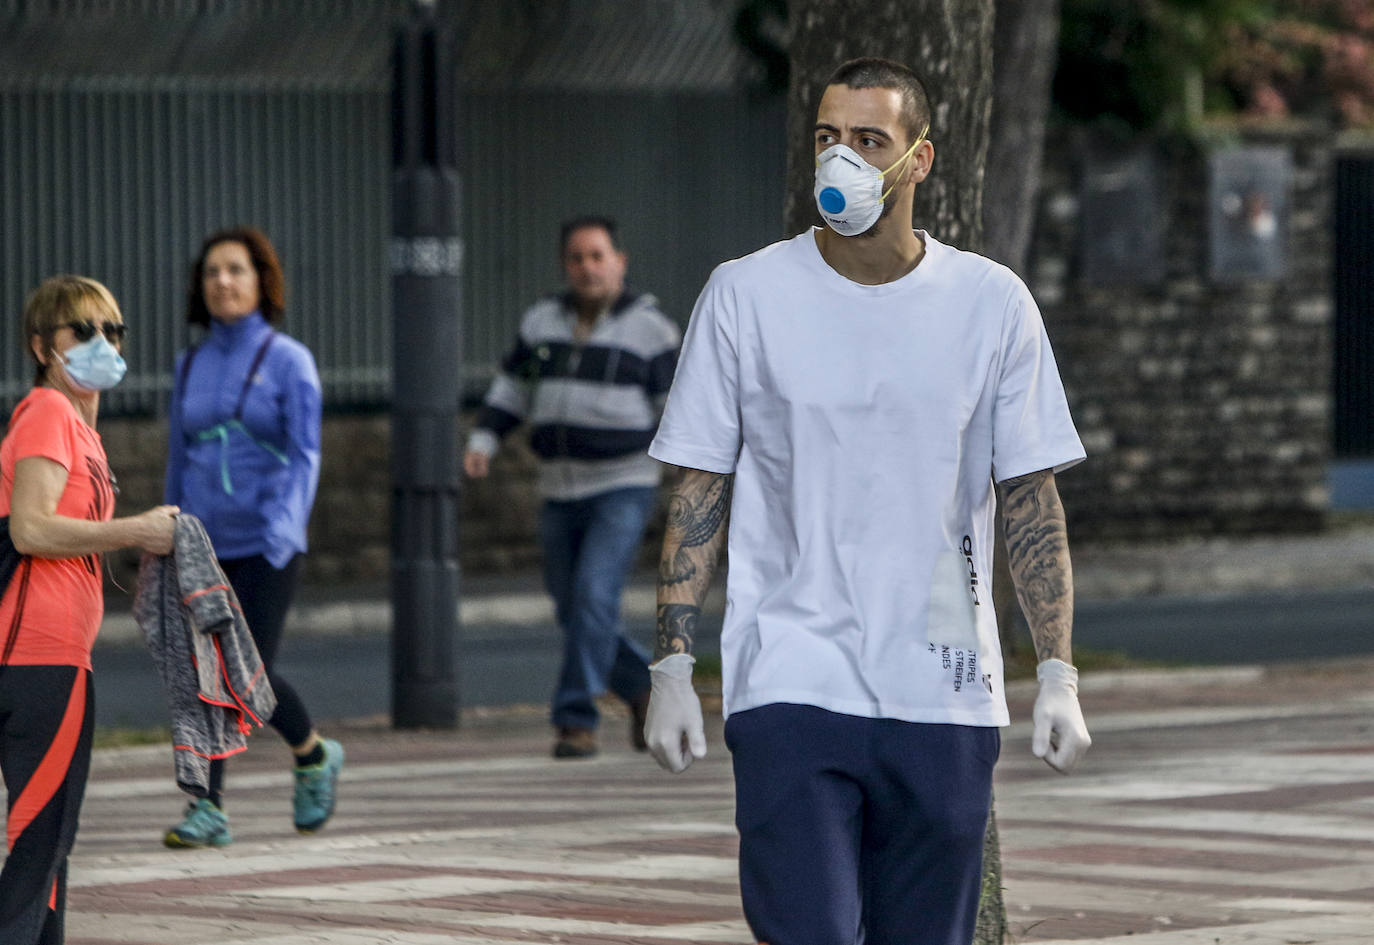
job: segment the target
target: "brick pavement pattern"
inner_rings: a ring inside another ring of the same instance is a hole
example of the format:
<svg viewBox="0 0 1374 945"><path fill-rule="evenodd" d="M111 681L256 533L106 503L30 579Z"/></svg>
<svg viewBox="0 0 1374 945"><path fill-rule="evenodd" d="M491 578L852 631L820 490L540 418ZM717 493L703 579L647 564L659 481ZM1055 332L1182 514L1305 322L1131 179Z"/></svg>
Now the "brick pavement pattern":
<svg viewBox="0 0 1374 945"><path fill-rule="evenodd" d="M1018 744L1016 725L1005 742L996 790L1009 918L1017 942L1134 945L1351 945L1374 942L1374 664L1363 661L1319 666L1085 677L1082 703L1095 741L1084 765L1071 777L1046 779ZM1014 707L1014 718L1028 717L1030 691Z"/></svg>
<svg viewBox="0 0 1374 945"><path fill-rule="evenodd" d="M604 755L591 761L554 762L540 710L470 717L456 733L392 733L377 721L329 727L349 748L338 813L322 833L303 838L290 829L290 774L277 742L262 737L230 768L233 845L220 851L167 851L159 840L184 803L172 783L170 752L160 747L99 751L72 866L68 945L461 945L751 942L738 905L729 764L716 721L707 759L675 779L613 740L621 725L609 718ZM1091 945L1352 945L1374 940L1374 664L1084 677L1083 705L1096 743L1075 776L1060 778L1029 755L1029 726L1023 721L1005 731L997 792L1009 913L1016 942ZM1013 687L1013 718L1028 719L1032 689Z"/></svg>

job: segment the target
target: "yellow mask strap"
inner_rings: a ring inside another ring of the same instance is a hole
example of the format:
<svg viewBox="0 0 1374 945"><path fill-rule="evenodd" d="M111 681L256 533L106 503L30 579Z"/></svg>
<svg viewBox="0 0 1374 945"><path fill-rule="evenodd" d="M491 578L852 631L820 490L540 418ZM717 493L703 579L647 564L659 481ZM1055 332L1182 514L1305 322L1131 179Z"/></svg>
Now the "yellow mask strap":
<svg viewBox="0 0 1374 945"><path fill-rule="evenodd" d="M881 172L881 176L885 177L891 172L903 164L911 157L918 146L925 140L930 126L927 124L907 151L891 165L885 170ZM896 181L881 195L881 200L885 201L895 187Z"/></svg>

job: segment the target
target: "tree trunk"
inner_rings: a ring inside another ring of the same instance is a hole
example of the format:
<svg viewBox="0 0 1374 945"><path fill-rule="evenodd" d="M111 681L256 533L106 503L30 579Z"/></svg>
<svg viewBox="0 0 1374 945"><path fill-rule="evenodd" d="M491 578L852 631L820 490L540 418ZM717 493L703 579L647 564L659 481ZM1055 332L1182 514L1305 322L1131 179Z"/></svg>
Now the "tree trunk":
<svg viewBox="0 0 1374 945"><path fill-rule="evenodd" d="M995 21L992 119L983 192L984 254L1024 276L1033 230L1052 80L1057 57L1060 0L997 0Z"/></svg>
<svg viewBox="0 0 1374 945"><path fill-rule="evenodd" d="M831 72L845 60L859 56L883 56L910 66L924 80L932 105L931 140L936 150L932 174L915 192L913 223L947 244L974 251L983 250L983 189L993 91L992 69L994 0L791 0L789 21L788 170L783 232L788 237L820 222L813 201L814 157L812 130L819 101ZM984 847L984 878L975 945L1003 945L1007 919L1002 896L999 843L994 815L990 814Z"/></svg>
<svg viewBox="0 0 1374 945"><path fill-rule="evenodd" d="M1025 277L1036 209L1045 134L1058 42L1060 0L997 0L994 33L994 97L984 190L984 253ZM992 590L1002 650L1009 661L1017 657L1029 641L1020 621L1020 610L1011 580L999 508L996 520Z"/></svg>
<svg viewBox="0 0 1374 945"><path fill-rule="evenodd" d="M788 172L784 214L785 236L792 236L819 221L812 198L814 166L812 127L826 81L837 66L850 58L869 55L887 57L912 67L926 84L933 111L930 137L936 151L932 175L915 191L914 222L943 242L979 252L982 246L982 193L992 96L993 0L792 0L789 13Z"/></svg>

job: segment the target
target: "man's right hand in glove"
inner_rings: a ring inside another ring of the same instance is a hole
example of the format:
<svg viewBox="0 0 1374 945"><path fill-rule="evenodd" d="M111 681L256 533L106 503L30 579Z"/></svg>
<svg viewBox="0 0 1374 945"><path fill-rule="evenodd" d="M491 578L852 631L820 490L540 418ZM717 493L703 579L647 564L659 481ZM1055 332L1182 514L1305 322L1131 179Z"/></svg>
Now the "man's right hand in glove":
<svg viewBox="0 0 1374 945"><path fill-rule="evenodd" d="M644 732L649 751L662 767L675 773L683 772L693 761L706 756L706 743L701 705L691 681L694 658L686 653L673 653L650 666L651 691Z"/></svg>

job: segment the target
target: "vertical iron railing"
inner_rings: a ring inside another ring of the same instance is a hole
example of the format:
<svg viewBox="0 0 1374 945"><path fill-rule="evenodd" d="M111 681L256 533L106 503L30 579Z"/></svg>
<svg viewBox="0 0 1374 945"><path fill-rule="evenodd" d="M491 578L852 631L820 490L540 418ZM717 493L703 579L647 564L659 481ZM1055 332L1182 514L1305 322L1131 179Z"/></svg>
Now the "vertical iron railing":
<svg viewBox="0 0 1374 945"><path fill-rule="evenodd" d="M17 320L26 293L42 278L57 272L79 272L106 281L122 305L132 329L126 352L131 374L101 405L112 413L157 413L167 400L174 354L191 339L184 320L187 268L206 233L240 221L261 226L277 245L287 273L287 313L284 329L314 350L330 406L382 403L389 397L390 308L386 237L389 229L388 103L385 85L288 86L205 79L144 77L135 79L0 79L0 302L5 319ZM30 385L31 371L18 345L0 346L0 401L11 405Z"/></svg>
<svg viewBox="0 0 1374 945"><path fill-rule="evenodd" d="M80 271L109 282L131 320L130 376L102 405L110 413L157 413L167 401L174 355L191 338L183 321L186 269L209 230L239 221L260 224L276 242L288 274L286 329L315 351L329 409L384 405L390 401L391 337L389 100L385 84L285 84L209 78L43 79L0 78L0 312L16 320L26 292L42 277L58 271ZM461 367L469 397L481 390L516 328L522 309L561 282L556 243L559 221L584 212L608 213L620 219L634 287L657 294L666 312L683 323L712 266L776 240L783 187L783 102L733 93L467 91L457 98L457 135L465 144L462 295L464 342ZM26 391L32 375L17 345L0 346L0 411ZM506 144L511 126L525 129L521 148ZM701 136L708 123L721 134Z"/></svg>

